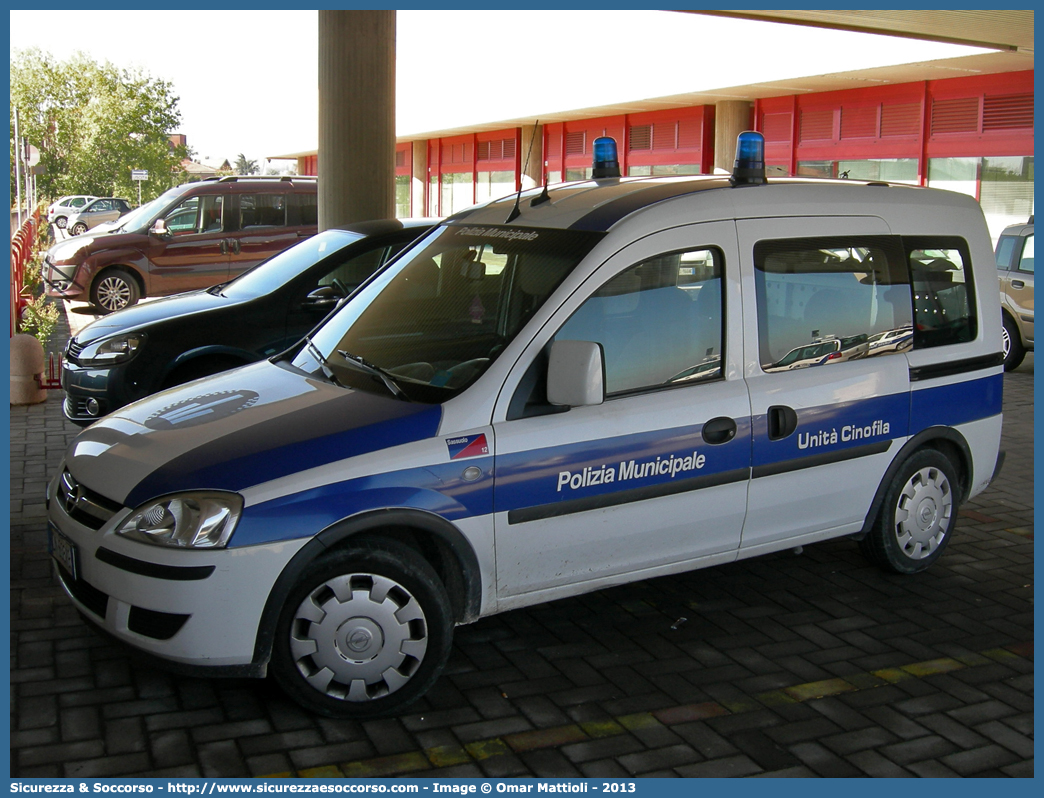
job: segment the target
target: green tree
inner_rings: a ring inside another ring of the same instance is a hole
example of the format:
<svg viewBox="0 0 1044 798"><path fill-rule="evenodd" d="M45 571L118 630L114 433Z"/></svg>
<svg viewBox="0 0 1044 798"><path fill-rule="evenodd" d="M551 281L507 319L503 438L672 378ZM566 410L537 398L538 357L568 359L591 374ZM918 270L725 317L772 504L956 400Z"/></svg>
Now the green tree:
<svg viewBox="0 0 1044 798"><path fill-rule="evenodd" d="M256 160L248 160L242 152L237 157L234 166L235 173L238 175L252 175L259 173L259 168Z"/></svg>
<svg viewBox="0 0 1044 798"><path fill-rule="evenodd" d="M20 134L39 148L44 171L37 183L44 198L79 193L137 198L137 184L131 180L131 169L148 169L150 179L142 184L142 201L147 201L186 179L180 163L188 155L185 146L172 146L169 136L180 126L181 116L171 82L153 78L139 69L121 69L108 62L100 63L79 52L63 62L36 48L12 51L10 76L12 137L14 113L18 109Z"/></svg>

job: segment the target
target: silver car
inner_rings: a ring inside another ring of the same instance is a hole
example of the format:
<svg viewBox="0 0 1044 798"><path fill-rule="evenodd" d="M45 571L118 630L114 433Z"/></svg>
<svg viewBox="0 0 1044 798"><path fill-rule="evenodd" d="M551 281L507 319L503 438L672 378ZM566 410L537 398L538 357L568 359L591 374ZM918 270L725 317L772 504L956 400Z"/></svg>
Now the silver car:
<svg viewBox="0 0 1044 798"><path fill-rule="evenodd" d="M1002 233L996 246L996 261L998 269L1003 326L1002 343L1005 370L1012 371L1021 364L1027 351L1034 350L1034 232L1033 217L1029 216L1028 223L1009 226Z"/></svg>
<svg viewBox="0 0 1044 798"><path fill-rule="evenodd" d="M69 216L81 210L90 202L98 198L92 195L71 195L62 197L47 208L47 222L62 229L66 229Z"/></svg>
<svg viewBox="0 0 1044 798"><path fill-rule="evenodd" d="M67 228L72 235L79 235L91 229L104 222L114 221L131 210L128 200L117 198L99 198L90 202L79 211L68 215Z"/></svg>

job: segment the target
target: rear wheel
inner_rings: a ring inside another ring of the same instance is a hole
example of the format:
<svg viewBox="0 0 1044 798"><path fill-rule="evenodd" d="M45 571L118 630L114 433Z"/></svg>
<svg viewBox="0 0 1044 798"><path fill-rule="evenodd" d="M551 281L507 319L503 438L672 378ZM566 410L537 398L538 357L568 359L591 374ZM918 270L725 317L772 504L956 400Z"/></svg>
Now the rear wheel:
<svg viewBox="0 0 1044 798"><path fill-rule="evenodd" d="M333 717L362 718L397 713L425 693L437 678L450 652L453 624L448 594L432 567L413 550L394 541L362 541L350 549L338 550L310 564L287 597L277 624L272 663L273 676L290 697L312 711Z"/></svg>
<svg viewBox="0 0 1044 798"><path fill-rule="evenodd" d="M881 567L897 573L910 574L925 570L940 557L949 541L957 518L958 498L958 485L953 464L943 455L934 449L924 449L912 455L901 467L891 482L875 524L861 544L865 555Z"/></svg>
<svg viewBox="0 0 1044 798"><path fill-rule="evenodd" d="M1004 370L1009 371L1015 370L1023 362L1026 352L1022 344L1020 335L1017 325L1013 319L1005 313L1002 319L1003 323L1002 334L1002 349L1004 356Z"/></svg>
<svg viewBox="0 0 1044 798"><path fill-rule="evenodd" d="M86 232L88 228L86 224L82 222L78 222L74 224L70 231L72 235L79 235Z"/></svg>
<svg viewBox="0 0 1044 798"><path fill-rule="evenodd" d="M55 219L55 224L58 228L62 229L66 228L68 220L66 216L60 216Z"/></svg>
<svg viewBox="0 0 1044 798"><path fill-rule="evenodd" d="M110 313L135 304L140 296L139 287L134 277L121 269L112 269L103 273L95 282L91 290L91 300L93 305L103 313Z"/></svg>

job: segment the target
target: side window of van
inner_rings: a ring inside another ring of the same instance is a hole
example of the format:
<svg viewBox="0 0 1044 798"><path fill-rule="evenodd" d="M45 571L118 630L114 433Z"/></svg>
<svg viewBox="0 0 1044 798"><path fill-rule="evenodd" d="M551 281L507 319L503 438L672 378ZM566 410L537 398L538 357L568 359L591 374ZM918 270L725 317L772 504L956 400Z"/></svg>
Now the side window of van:
<svg viewBox="0 0 1044 798"><path fill-rule="evenodd" d="M286 202L286 196L282 194L246 194L240 196L240 229L247 229L253 227L281 227L287 225Z"/></svg>
<svg viewBox="0 0 1044 798"><path fill-rule="evenodd" d="M754 250L760 360L763 371L776 372L834 364L854 359L899 353L910 349L914 342L911 287L898 239L884 236L844 238L796 239L757 242Z"/></svg>
<svg viewBox="0 0 1044 798"><path fill-rule="evenodd" d="M611 396L672 385L689 384L721 377L723 325L722 256L718 250L707 248L667 254L646 260L627 269L597 289L558 331L554 339L594 341L602 344L606 371L606 395Z"/></svg>
<svg viewBox="0 0 1044 798"><path fill-rule="evenodd" d="M971 341L977 336L977 325L974 310L973 282L967 245L962 239L950 237L903 237L914 287L914 346L919 349Z"/></svg>
<svg viewBox="0 0 1044 798"><path fill-rule="evenodd" d="M318 222L317 194L313 193L294 193L289 195L288 226L316 226Z"/></svg>
<svg viewBox="0 0 1044 798"><path fill-rule="evenodd" d="M186 200L167 214L165 220L168 231L175 235L183 235L210 232L219 232L223 229L222 216L223 199L221 195L206 195L202 197L193 197Z"/></svg>

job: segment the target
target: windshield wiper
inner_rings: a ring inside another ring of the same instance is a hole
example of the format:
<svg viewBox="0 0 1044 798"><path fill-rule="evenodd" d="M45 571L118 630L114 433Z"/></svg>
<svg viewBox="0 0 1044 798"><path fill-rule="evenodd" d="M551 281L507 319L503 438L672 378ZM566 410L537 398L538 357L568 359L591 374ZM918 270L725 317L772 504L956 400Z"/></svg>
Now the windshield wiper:
<svg viewBox="0 0 1044 798"><path fill-rule="evenodd" d="M411 401L407 395L403 390L396 382L393 376L382 368L368 362L361 357L348 352L344 350L338 349L337 351L345 360L347 364L373 376L379 377L392 394L407 401Z"/></svg>
<svg viewBox="0 0 1044 798"><path fill-rule="evenodd" d="M304 335L304 340L309 351L319 364L324 375L333 383L341 387L345 387L337 378L329 366L327 360L318 348L313 342L308 335Z"/></svg>

